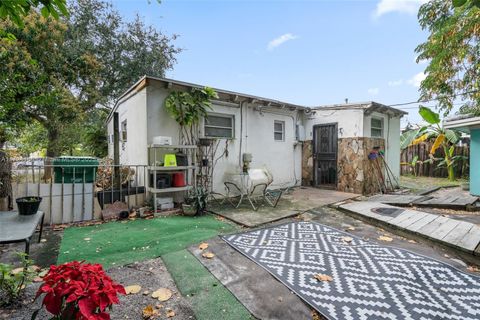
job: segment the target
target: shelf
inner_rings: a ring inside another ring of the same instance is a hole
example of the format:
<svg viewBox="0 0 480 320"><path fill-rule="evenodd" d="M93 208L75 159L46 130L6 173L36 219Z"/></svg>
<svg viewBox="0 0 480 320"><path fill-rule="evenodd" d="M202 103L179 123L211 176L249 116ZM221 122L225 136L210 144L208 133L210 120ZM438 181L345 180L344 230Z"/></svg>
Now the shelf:
<svg viewBox="0 0 480 320"><path fill-rule="evenodd" d="M160 193L168 193L175 192L186 191L192 189L192 186L187 186L183 187L175 187L160 189L158 189L150 187L149 186L148 191L155 194Z"/></svg>
<svg viewBox="0 0 480 320"><path fill-rule="evenodd" d="M159 166L149 166L148 169L154 171L179 171L191 169L195 169L198 167L194 166L173 166L169 167Z"/></svg>
<svg viewBox="0 0 480 320"><path fill-rule="evenodd" d="M147 146L150 148L156 148L173 149L195 149L198 147L194 145L163 145L155 144L151 144Z"/></svg>

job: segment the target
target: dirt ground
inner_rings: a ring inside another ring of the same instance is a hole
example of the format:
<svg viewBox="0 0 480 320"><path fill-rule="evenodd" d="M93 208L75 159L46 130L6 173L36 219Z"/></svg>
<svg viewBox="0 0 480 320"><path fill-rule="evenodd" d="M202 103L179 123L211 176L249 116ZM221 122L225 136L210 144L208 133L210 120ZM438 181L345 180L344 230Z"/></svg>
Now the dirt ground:
<svg viewBox="0 0 480 320"><path fill-rule="evenodd" d="M110 314L112 319L142 319L142 309L148 305L152 305L157 310L159 315L154 319L167 319L167 312L172 309L175 314L174 319L196 319L189 304L179 293L172 278L166 269L161 259L157 258L139 263L135 263L121 267L112 268L106 273L116 281L125 286L132 285L140 285L142 290L138 293L125 296L120 296L120 304L114 305ZM21 320L30 319L32 312L40 307L41 303L41 298L33 303L32 302L39 285L37 282L28 287L25 293L24 298L21 304L9 309L0 309L0 319ZM171 290L173 294L169 301L161 302L151 297L152 292L160 288L167 288ZM38 315L37 319L42 320L50 318L49 314L43 309ZM148 294L143 293L148 290Z"/></svg>

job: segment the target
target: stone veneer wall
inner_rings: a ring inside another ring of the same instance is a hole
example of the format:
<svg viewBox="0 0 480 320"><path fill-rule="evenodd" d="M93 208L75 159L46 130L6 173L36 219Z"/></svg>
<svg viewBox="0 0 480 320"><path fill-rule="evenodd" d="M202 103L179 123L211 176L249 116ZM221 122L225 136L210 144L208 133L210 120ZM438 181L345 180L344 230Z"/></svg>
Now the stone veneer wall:
<svg viewBox="0 0 480 320"><path fill-rule="evenodd" d="M378 193L379 189L377 179L374 173L378 171L373 161L369 160L368 156L374 147L380 147L383 151L384 147L384 139L378 138L353 137L351 138L340 138L338 152L338 177L337 190L346 192L350 192L367 195L369 194Z"/></svg>
<svg viewBox="0 0 480 320"><path fill-rule="evenodd" d="M305 186L312 186L313 184L313 145L312 140L308 140L303 142L302 151L302 185Z"/></svg>
<svg viewBox="0 0 480 320"><path fill-rule="evenodd" d="M368 195L369 194L378 193L379 189L377 179L374 174L375 170L374 162L368 159L368 154L377 146L383 150L385 145L384 139L379 138L354 137L350 138L338 138L337 183L337 190L341 191ZM313 185L313 161L312 140L303 142L302 159L302 185L307 186Z"/></svg>

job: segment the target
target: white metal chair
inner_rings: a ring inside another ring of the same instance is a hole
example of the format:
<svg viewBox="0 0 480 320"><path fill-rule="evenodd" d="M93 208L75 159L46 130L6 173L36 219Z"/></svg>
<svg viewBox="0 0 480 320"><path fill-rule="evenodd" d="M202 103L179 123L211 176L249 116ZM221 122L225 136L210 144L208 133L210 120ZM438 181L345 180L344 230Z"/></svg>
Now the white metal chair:
<svg viewBox="0 0 480 320"><path fill-rule="evenodd" d="M267 188L273 183L273 175L266 169L249 169L247 173L226 174L226 178L224 182L227 192L226 197L235 208L239 207L246 197L255 212L258 208L257 201L262 200L272 207L276 207L282 195L283 191L270 192ZM238 197L239 199L237 203L232 202L233 197Z"/></svg>

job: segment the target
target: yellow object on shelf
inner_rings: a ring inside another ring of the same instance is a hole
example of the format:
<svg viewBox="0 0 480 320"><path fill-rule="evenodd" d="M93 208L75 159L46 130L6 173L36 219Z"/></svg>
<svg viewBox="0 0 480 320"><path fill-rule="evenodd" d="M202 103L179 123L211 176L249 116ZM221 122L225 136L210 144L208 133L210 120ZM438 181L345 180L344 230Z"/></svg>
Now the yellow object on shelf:
<svg viewBox="0 0 480 320"><path fill-rule="evenodd" d="M177 166L176 155L174 154L165 154L164 159L164 166L167 167L175 167Z"/></svg>

